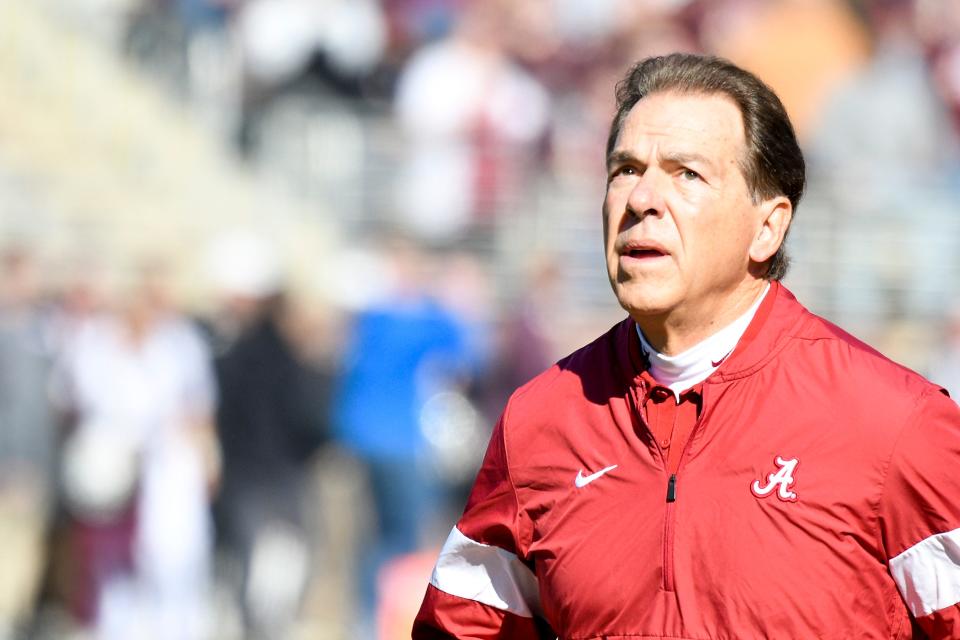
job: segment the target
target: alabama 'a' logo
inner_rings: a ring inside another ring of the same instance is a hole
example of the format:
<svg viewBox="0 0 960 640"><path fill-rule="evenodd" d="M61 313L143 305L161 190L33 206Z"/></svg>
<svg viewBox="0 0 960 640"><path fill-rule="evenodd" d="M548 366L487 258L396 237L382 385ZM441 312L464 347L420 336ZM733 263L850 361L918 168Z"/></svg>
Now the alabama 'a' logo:
<svg viewBox="0 0 960 640"><path fill-rule="evenodd" d="M766 484L762 486L759 480L755 480L751 486L751 490L754 495L760 498L766 497L775 492L777 497L782 501L795 502L798 498L797 494L791 488L795 481L794 474L799 462L798 458L786 459L776 455L775 464L780 468L774 473L768 474Z"/></svg>

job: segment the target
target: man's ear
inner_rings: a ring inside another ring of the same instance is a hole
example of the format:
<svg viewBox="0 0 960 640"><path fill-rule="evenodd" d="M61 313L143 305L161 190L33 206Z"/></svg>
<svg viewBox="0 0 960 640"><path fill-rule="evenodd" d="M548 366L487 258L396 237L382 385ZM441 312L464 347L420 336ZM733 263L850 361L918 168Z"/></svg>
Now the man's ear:
<svg viewBox="0 0 960 640"><path fill-rule="evenodd" d="M750 246L749 256L752 261L758 263L763 263L770 259L782 245L792 219L792 204L786 196L778 196L764 201L759 205L760 223L759 229Z"/></svg>

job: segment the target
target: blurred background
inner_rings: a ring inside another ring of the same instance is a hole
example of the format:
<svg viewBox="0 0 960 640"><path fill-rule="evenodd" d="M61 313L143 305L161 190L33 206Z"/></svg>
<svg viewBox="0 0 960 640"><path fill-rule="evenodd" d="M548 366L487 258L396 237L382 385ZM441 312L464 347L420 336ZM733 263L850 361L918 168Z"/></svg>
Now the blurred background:
<svg viewBox="0 0 960 640"><path fill-rule="evenodd" d="M778 90L795 122L809 165L809 188L789 235L793 266L785 283L814 310L960 395L960 3L945 0L9 0L0 3L0 567L0 639L404 638L408 633L439 547L460 512L493 424L512 389L622 318L606 280L600 233L604 145L617 79L640 57L678 50L718 53L754 71Z"/></svg>

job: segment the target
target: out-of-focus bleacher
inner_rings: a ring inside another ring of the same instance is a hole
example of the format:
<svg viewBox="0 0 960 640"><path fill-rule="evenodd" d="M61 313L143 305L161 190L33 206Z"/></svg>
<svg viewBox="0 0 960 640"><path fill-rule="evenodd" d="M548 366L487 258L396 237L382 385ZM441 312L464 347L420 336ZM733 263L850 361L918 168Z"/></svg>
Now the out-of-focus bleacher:
<svg viewBox="0 0 960 640"><path fill-rule="evenodd" d="M3 189L0 231L7 242L26 242L49 258L62 261L79 256L94 257L120 272L130 272L140 260L162 258L178 265L178 282L196 301L210 295L211 284L204 279L203 250L220 230L238 227L255 229L283 247L296 267L304 267L297 259L308 255L311 272L303 278L315 277L333 239L334 227L324 222L324 203L297 198L284 188L257 177L204 128L189 108L130 66L109 45L122 26L124 3L38 3L5 3L0 9L0 81L3 97L0 101L0 183ZM115 26L98 30L90 28L100 22Z"/></svg>

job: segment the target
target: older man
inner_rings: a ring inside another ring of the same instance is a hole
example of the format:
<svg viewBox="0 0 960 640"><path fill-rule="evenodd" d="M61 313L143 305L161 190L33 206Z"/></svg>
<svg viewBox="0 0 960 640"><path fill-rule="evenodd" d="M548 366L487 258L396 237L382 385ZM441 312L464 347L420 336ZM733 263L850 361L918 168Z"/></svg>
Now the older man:
<svg viewBox="0 0 960 640"><path fill-rule="evenodd" d="M858 638L960 638L960 410L945 392L806 310L780 283L787 265L783 242L804 186L804 161L781 101L759 79L721 59L679 54L640 61L618 87L618 108L608 143L608 182L603 211L607 268L615 295L630 317L515 392L500 419L466 509L443 548L413 631L413 638Z"/></svg>

